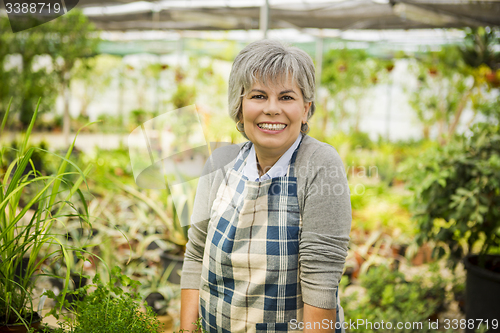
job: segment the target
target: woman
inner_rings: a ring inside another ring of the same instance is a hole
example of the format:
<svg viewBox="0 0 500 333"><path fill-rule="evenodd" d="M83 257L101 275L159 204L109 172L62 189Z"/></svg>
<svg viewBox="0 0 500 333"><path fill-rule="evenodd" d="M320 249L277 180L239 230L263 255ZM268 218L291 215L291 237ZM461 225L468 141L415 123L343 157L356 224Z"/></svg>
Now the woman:
<svg viewBox="0 0 500 333"><path fill-rule="evenodd" d="M277 41L264 40L248 44L235 59L229 79L229 111L238 129L249 141L243 144L216 149L207 164L206 176L199 180L181 280L181 329L194 330L194 323L200 316L202 325L208 332L273 332L277 331L334 332L336 321L338 333L343 315L338 303L337 288L343 269L347 252L351 222L350 194L342 162L335 148L307 136L309 119L314 113L314 95L315 87L314 66L310 57L298 48L284 46Z"/></svg>

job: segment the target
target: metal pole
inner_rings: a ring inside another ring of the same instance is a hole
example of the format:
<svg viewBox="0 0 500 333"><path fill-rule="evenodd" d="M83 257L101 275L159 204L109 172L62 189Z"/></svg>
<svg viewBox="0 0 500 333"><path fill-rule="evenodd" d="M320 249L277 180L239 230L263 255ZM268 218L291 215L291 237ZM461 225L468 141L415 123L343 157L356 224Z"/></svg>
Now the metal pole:
<svg viewBox="0 0 500 333"><path fill-rule="evenodd" d="M387 97L388 101L387 102L386 121L386 140L389 141L390 139L390 116L391 112L392 96L392 86L393 82L392 77L390 71L389 74L389 81L388 86Z"/></svg>
<svg viewBox="0 0 500 333"><path fill-rule="evenodd" d="M269 0L264 0L264 4L261 6L260 11L260 29L262 33L263 37L263 39L267 38L267 34L269 27Z"/></svg>
<svg viewBox="0 0 500 333"><path fill-rule="evenodd" d="M123 62L123 57L122 60L121 66L119 70L119 74L118 79L119 79L118 98L118 116L123 127L126 123L124 113L124 105L123 101L124 95L124 78L125 74L124 72L125 66Z"/></svg>
<svg viewBox="0 0 500 333"><path fill-rule="evenodd" d="M160 16L161 6L156 3L153 8L152 11L152 29L155 30L160 30Z"/></svg>
<svg viewBox="0 0 500 333"><path fill-rule="evenodd" d="M155 98L155 114L158 115L160 114L160 86L161 74L161 72L162 74L161 67L159 69L158 76L157 76L155 81L156 85ZM160 61L160 55L157 55L157 62L158 66L161 66Z"/></svg>
<svg viewBox="0 0 500 333"><path fill-rule="evenodd" d="M318 98L318 93L321 82L322 65L323 61L323 44L324 38L322 37L317 37L316 42L316 83L315 81L316 89L316 98Z"/></svg>
<svg viewBox="0 0 500 333"><path fill-rule="evenodd" d="M182 31L178 31L179 35L179 39L177 45L177 64L180 68L181 65L183 52L184 45L182 44L184 43L183 39L183 35Z"/></svg>

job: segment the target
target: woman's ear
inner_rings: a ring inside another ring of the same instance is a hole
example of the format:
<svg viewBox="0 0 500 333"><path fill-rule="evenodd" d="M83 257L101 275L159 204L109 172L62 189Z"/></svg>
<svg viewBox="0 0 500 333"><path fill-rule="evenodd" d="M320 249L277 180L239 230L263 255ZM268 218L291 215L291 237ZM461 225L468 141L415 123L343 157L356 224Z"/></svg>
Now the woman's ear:
<svg viewBox="0 0 500 333"><path fill-rule="evenodd" d="M312 103L313 102L307 102L309 103L305 103L304 113L303 115L302 122L305 123L307 122L308 118L309 111L311 107Z"/></svg>

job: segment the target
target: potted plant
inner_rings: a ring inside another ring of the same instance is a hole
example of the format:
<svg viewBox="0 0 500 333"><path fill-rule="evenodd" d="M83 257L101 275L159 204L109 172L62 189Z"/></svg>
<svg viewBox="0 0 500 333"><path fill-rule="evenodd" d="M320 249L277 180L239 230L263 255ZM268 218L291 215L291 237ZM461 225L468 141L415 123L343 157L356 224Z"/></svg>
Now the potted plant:
<svg viewBox="0 0 500 333"><path fill-rule="evenodd" d="M166 241L165 246L159 246L164 250L160 257L162 266L165 270L173 265L173 269L168 275L168 281L176 284L180 284L180 271L183 265L185 245L187 242L187 227L183 226L189 224L185 221L191 216L194 198L194 188L187 184L182 187L182 192L176 206L174 200L167 185L166 191L157 191L153 190L145 191L140 191L131 186L122 184L114 178L110 178L118 187L138 201L144 203L148 209L139 215L146 217L150 220L159 219L166 229L165 233L152 235L147 240L148 244L156 243L162 245ZM137 209L142 209L138 205Z"/></svg>
<svg viewBox="0 0 500 333"><path fill-rule="evenodd" d="M466 319L475 321L475 329L478 329L479 319L483 319L483 327L488 322L491 329L493 319L499 320L498 294L500 296L500 256L492 253L500 248L500 134L499 125L482 123L474 126L472 130L473 134L470 138L464 136L458 137L447 146L431 149L421 156L406 170L414 194L413 207L419 230L416 240L421 244L427 241L434 242L433 255L439 258L446 257L454 268L462 259L467 270L466 289ZM467 330L473 332L472 325L468 325Z"/></svg>
<svg viewBox="0 0 500 333"><path fill-rule="evenodd" d="M90 166L83 171L69 159L74 143L69 147L65 157L54 155L61 160L57 173L50 175L43 175L33 164L32 157L36 149L41 149L28 146L29 139L38 111L39 101L16 157L9 165L5 164L5 146L0 151L0 211L0 330L12 330L39 326L41 320L33 304L33 293L37 278L41 275L40 266L48 259L59 257L67 267L64 286L62 294L66 293L70 275L69 248L55 235L52 227L67 216L75 216L85 223L88 219L88 213L80 187L90 170ZM72 164L79 176L74 182L70 180L66 171L67 164ZM83 201L82 211L77 211L71 201L76 193ZM10 108L9 104L0 128L0 134L2 133L7 121Z"/></svg>
<svg viewBox="0 0 500 333"><path fill-rule="evenodd" d="M165 271L161 267L149 267L143 270L145 274L140 280L141 284L139 291L148 305L156 314L159 322L164 325L164 329L171 329L173 324L173 318L168 312L170 301L180 294L180 288L167 281L175 266L172 263ZM160 272L163 270L163 274Z"/></svg>
<svg viewBox="0 0 500 333"><path fill-rule="evenodd" d="M116 332L139 333L157 333L159 328L159 323L153 310L142 302L141 297L136 291L140 283L123 274L119 267L115 266L111 271L109 282L104 283L97 272L93 279L93 283L71 292L74 296L74 302L70 303L61 296L56 296L52 291L46 292L47 296L60 302L64 302L66 308L70 309L73 316L65 315L59 325L72 333L103 333ZM57 311L51 313L59 319Z"/></svg>

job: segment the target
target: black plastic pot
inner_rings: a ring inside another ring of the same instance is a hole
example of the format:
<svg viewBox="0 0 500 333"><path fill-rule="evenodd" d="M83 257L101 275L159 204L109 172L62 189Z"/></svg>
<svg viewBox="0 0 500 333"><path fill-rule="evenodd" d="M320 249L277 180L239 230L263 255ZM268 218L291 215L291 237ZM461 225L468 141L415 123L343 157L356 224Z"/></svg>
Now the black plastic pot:
<svg viewBox="0 0 500 333"><path fill-rule="evenodd" d="M162 315L166 314L166 309L162 304L165 299L163 295L157 292L152 292L154 293L149 294L145 299L147 303L153 310L157 315Z"/></svg>
<svg viewBox="0 0 500 333"><path fill-rule="evenodd" d="M18 324L4 325L0 324L0 333L24 333L28 332L27 328L21 323L16 323ZM29 318L24 318L30 323L29 327L31 327L35 329L35 331L39 329L41 325L42 320L40 316L36 312Z"/></svg>
<svg viewBox="0 0 500 333"><path fill-rule="evenodd" d="M182 267L184 259L184 255L170 254L172 253L167 252L163 252L160 256L161 260L161 264L164 270L168 269L169 265L174 265L173 269L171 273L168 278L168 281L175 284L180 284L180 274L179 274L182 269Z"/></svg>
<svg viewBox="0 0 500 333"><path fill-rule="evenodd" d="M75 290L80 288L86 285L87 283L87 278L84 277L79 274L71 273L71 278L70 278L73 282L73 286L70 286L69 290ZM64 279L62 278L50 278L49 280L54 288L59 292L63 290L64 286ZM82 296L76 297L78 296L72 295L66 295L65 298L69 303L72 303L77 300L81 300Z"/></svg>
<svg viewBox="0 0 500 333"><path fill-rule="evenodd" d="M484 327L487 319L489 330L486 332L493 332L499 330L494 330L492 326L492 320L496 320L496 324L500 325L500 261L500 256L496 255L489 255L485 256L485 268L479 267L479 257L476 255L469 255L464 260L464 264L467 271L465 304L466 320L475 319L475 329L477 329L481 319ZM476 330L467 327L466 332L471 333Z"/></svg>

